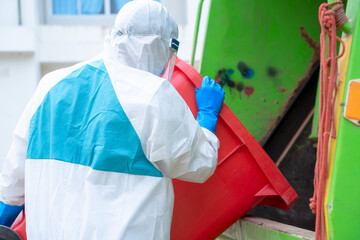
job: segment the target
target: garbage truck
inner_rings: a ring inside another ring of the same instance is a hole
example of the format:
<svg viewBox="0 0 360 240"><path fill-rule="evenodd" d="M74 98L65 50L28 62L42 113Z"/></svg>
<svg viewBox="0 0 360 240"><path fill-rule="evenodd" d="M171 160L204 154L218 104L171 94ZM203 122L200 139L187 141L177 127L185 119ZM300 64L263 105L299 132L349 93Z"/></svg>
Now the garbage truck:
<svg viewBox="0 0 360 240"><path fill-rule="evenodd" d="M190 63L177 59L171 83L184 99L196 118L197 109L193 89L201 83L202 76L206 75L216 80L226 92L225 103L220 113L217 129L220 145L217 168L213 176L203 184L189 183L174 180L175 202L171 233L171 239L265 239L315 239L357 239L360 235L358 214L360 210L356 206L356 201L360 196L360 190L356 186L360 179L360 154L357 148L360 143L360 68L356 65L360 58L359 42L360 34L359 0L335 1L308 0L304 1L280 1L209 0L208 16L201 59L194 68L198 34L204 0L200 0L198 10L192 59ZM265 224L266 220L248 222L237 229L238 235L221 234L236 223L247 221L248 217L241 218L249 212L260 215L277 215L280 222L291 221L295 223L304 216L312 215L311 227L305 231L307 235L302 235L298 227L296 231L273 228L277 224ZM25 216L12 227L20 237L26 240L25 221ZM288 210L275 214L266 208L256 211L258 204ZM300 138L309 140L311 151L305 151L298 143ZM304 181L312 183L303 189L290 187ZM311 168L304 168L309 161ZM307 207L297 209L299 205Z"/></svg>

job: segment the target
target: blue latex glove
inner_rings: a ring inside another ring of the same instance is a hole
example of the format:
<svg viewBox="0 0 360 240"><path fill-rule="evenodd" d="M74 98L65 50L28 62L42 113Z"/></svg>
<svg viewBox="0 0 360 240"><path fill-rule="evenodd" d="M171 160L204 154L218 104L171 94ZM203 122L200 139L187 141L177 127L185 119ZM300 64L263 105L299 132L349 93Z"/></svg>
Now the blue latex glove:
<svg viewBox="0 0 360 240"><path fill-rule="evenodd" d="M211 78L207 76L203 78L202 84L200 88L195 87L195 92L196 100L199 111L197 115L197 120L200 126L207 129L215 134L216 128L216 124L218 117L220 111L223 103L225 92L221 87L221 86L214 81L210 79Z"/></svg>
<svg viewBox="0 0 360 240"><path fill-rule="evenodd" d="M4 225L8 227L10 227L15 220L16 218L24 207L25 206L14 206L6 204L0 201L0 225Z"/></svg>

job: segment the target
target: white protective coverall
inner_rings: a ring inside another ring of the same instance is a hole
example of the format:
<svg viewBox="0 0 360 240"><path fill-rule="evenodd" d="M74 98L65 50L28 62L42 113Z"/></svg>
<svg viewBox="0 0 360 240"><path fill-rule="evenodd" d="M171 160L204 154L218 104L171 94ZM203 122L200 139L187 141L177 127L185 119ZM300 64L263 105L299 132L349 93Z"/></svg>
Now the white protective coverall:
<svg viewBox="0 0 360 240"><path fill-rule="evenodd" d="M113 30L105 39L105 51L101 57L47 74L40 82L38 88L28 104L15 130L12 144L3 167L0 179L0 201L12 205L25 205L27 224L27 235L29 240L114 239L169 239L174 197L171 178L202 183L212 175L216 167L219 142L214 134L197 123L187 105L171 84L160 77L170 55L169 38L177 38L178 33L177 24L161 4L151 1L134 1L125 5L118 14Z"/></svg>

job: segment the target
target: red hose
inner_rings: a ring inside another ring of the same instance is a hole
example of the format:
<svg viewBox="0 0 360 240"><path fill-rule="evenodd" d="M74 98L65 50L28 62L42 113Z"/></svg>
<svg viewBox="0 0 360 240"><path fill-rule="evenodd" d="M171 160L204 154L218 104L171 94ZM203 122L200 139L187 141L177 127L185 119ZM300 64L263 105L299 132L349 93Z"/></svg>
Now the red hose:
<svg viewBox="0 0 360 240"><path fill-rule="evenodd" d="M320 73L319 124L317 155L314 178L314 192L313 196L310 200L310 207L313 213L316 214L315 239L318 240L326 240L325 222L324 207L323 209L326 181L328 174L328 157L330 132L332 132L335 139L334 105L337 89L336 81L338 73L337 68L337 59L341 57L344 53L345 47L344 43L340 38L336 36L336 29L342 26L347 20L346 16L343 9L343 5L341 1L320 4L319 12L319 20L321 27L320 44L321 48L320 55L320 65L321 69ZM337 56L337 40L342 44L342 53ZM329 8L335 5L335 7Z"/></svg>

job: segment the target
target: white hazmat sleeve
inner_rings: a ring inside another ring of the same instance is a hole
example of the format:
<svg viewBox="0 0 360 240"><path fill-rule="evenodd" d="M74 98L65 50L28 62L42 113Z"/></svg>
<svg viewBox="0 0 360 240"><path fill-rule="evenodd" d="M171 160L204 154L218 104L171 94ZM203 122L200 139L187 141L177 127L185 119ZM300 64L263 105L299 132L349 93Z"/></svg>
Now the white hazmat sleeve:
<svg viewBox="0 0 360 240"><path fill-rule="evenodd" d="M3 165L0 176L0 200L6 204L20 206L24 204L24 188L25 166L26 155L28 143L28 138L29 114L29 110L31 107L31 101L30 101L22 115L14 131L11 145Z"/></svg>
<svg viewBox="0 0 360 240"><path fill-rule="evenodd" d="M146 118L144 128L140 137L145 153L149 160L157 166L165 176L186 181L202 183L206 181L213 173L216 167L219 144L217 137L205 128L201 128L194 118L189 108L183 99L169 82L164 81L159 87L150 102L145 114Z"/></svg>
<svg viewBox="0 0 360 240"><path fill-rule="evenodd" d="M11 146L4 163L0 176L0 201L6 204L20 206L24 204L24 174L25 164L27 145L27 141L16 135L14 135L13 140Z"/></svg>

